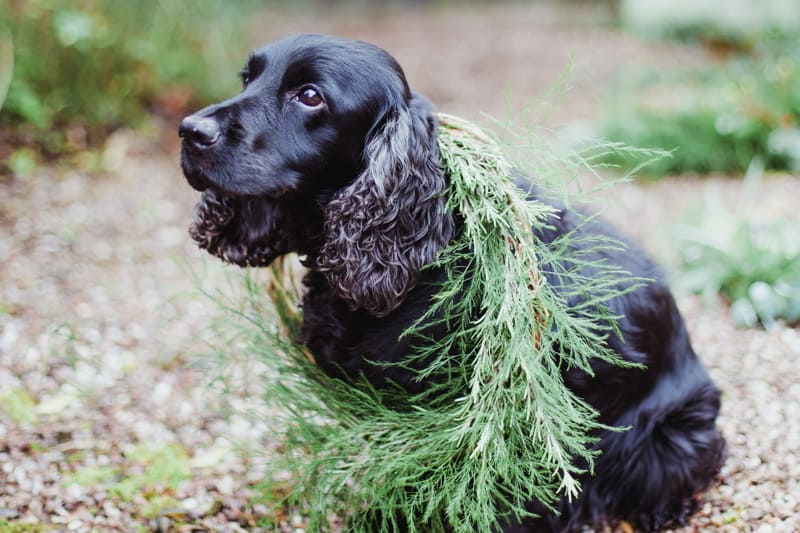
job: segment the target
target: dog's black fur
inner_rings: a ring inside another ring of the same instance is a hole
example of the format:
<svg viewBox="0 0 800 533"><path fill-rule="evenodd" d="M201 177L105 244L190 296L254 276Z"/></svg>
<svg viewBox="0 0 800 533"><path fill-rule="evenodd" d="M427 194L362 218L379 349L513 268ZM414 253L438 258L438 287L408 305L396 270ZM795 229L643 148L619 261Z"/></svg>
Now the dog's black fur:
<svg viewBox="0 0 800 533"><path fill-rule="evenodd" d="M190 234L201 247L233 264L264 267L284 253L299 252L310 270L306 276L301 336L324 371L342 378L362 374L380 387L391 381L417 392L423 386L407 368L373 364L380 361L398 362L410 355L412 341L399 335L427 310L443 270L424 268L457 232L457 214L448 213L442 193L448 180L441 169L436 141L437 122L427 99L409 89L400 65L384 51L367 43L302 34L279 41L254 52L242 74L244 88L239 95L185 118L179 131L183 138L182 169L191 186L203 192ZM645 364L645 370L595 363L595 377L573 369L564 373L565 383L599 411L603 423L632 429L601 434L594 475L582 479L583 491L576 500L559 502L560 515L548 513L534 501L530 509L544 513L543 519L502 526L507 531L571 530L589 521L628 520L649 531L684 521L695 508L695 497L713 481L725 457L725 445L715 426L721 396L692 349L683 320L659 270L639 248L630 243L624 251L607 250L607 260L636 276L655 280L608 302L619 321L621 336L611 335L607 344L625 360ZM603 222L588 222L576 212L561 208L551 227L535 236L548 243L568 231L621 237ZM560 277L545 271L548 282L558 289L565 283ZM426 333L436 335L439 324Z"/></svg>

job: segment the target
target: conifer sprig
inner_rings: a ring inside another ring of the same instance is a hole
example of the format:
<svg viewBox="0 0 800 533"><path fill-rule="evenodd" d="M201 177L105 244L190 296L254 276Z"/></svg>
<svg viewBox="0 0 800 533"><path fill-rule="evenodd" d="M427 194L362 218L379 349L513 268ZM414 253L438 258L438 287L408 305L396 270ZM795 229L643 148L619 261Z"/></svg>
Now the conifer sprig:
<svg viewBox="0 0 800 533"><path fill-rule="evenodd" d="M603 303L630 288L629 277L601 260L596 252L618 244L601 239L591 242L577 233L567 234L548 245L535 240L531 228L545 228L556 214L550 206L530 199L511 181L511 167L497 143L472 124L443 114L440 118L440 148L443 166L449 178L448 200L451 211L461 218L460 236L439 255L436 265L450 273L428 312L404 334L420 339L412 358L421 357L430 362L417 378L437 377L433 389L413 396L398 389L376 390L365 382L344 382L326 376L314 364L306 348L290 340L300 325L299 294L290 269L281 262L272 268L265 301L262 287L249 278L249 307L240 314L250 333L249 348L274 370L265 376L265 401L279 413L285 452L283 458L297 481L290 499L308 509L312 530L325 530L330 512L345 514L354 530L383 531L443 531L446 524L465 532L496 530L497 523L529 515L526 505L533 499L552 507L561 496L574 497L580 492L578 477L592 467L596 454L592 432L602 428L593 409L564 385L561 372L573 366L591 374L590 362L597 359L622 364L603 342L614 330L614 318ZM440 320L448 325L448 334L438 339L425 338L424 324ZM558 292L546 281L543 271L566 282L572 293ZM586 266L593 266L593 276L582 274Z"/></svg>

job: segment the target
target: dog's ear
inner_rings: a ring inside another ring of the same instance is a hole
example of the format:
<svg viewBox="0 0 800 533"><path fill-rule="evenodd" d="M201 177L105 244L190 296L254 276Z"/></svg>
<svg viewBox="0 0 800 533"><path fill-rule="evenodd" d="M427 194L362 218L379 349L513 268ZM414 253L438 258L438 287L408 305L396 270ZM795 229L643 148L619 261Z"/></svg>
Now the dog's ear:
<svg viewBox="0 0 800 533"><path fill-rule="evenodd" d="M277 257L291 251L291 246L282 209L278 204L266 198L240 199L219 195L211 189L204 191L195 209L194 222L189 231L193 240L203 249L227 262L244 267L254 267L267 266Z"/></svg>
<svg viewBox="0 0 800 533"><path fill-rule="evenodd" d="M397 307L417 282L422 266L434 260L437 253L453 236L453 221L446 208L445 192L447 181L441 166L436 138L437 125L428 103L422 97L414 96L409 105L396 106L384 115L382 123L373 129L364 151L364 168L355 181L336 194L325 209L324 243L316 263L339 295L354 309L363 309L375 316L385 316Z"/></svg>

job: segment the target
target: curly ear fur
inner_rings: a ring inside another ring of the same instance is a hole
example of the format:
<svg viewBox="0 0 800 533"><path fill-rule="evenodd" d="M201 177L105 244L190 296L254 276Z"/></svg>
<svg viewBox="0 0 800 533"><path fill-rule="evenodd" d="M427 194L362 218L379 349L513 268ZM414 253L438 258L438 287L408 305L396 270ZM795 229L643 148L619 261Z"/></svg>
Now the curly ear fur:
<svg viewBox="0 0 800 533"><path fill-rule="evenodd" d="M250 199L236 198L219 194L209 189L204 191L194 213L194 222L189 231L191 237L200 247L227 262L241 266L267 266L277 257L290 251L290 244L283 215L277 204L264 198Z"/></svg>
<svg viewBox="0 0 800 533"><path fill-rule="evenodd" d="M340 296L354 309L363 309L375 316L384 317L397 307L417 282L421 268L434 260L437 253L453 236L453 221L446 208L445 192L447 181L441 166L436 138L436 123L427 102L415 95L409 106L396 107L387 113L383 124L367 143L364 152L365 168L353 183L337 193L325 208L324 242L316 265Z"/></svg>

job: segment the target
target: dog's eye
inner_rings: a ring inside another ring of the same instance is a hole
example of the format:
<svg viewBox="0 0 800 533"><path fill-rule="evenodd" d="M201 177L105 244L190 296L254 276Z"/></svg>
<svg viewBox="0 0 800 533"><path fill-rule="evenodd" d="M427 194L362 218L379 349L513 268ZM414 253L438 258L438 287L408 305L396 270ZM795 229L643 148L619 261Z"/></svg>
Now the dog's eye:
<svg viewBox="0 0 800 533"><path fill-rule="evenodd" d="M241 80L242 85L242 89L246 87L250 81L250 77L248 69L244 69L238 73Z"/></svg>
<svg viewBox="0 0 800 533"><path fill-rule="evenodd" d="M296 96L297 101L308 107L317 107L324 103L324 101L319 91L313 87L308 86L301 89Z"/></svg>

